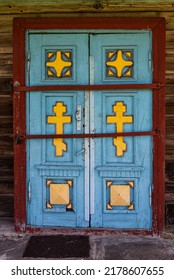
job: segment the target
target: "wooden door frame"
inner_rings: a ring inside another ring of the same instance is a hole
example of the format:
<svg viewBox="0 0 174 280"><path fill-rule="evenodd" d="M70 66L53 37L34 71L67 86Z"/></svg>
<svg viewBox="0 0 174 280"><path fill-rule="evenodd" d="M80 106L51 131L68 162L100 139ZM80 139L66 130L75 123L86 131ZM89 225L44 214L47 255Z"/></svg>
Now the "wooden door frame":
<svg viewBox="0 0 174 280"><path fill-rule="evenodd" d="M21 141L20 135L26 135L26 104L25 89L26 83L25 79L26 75L26 40L25 35L27 30L49 30L53 29L62 30L76 30L74 29L91 30L150 30L152 33L152 48L153 70L153 79L152 83L158 85L153 88L153 130L158 131L158 135L153 138L153 189L152 198L153 212L152 217L153 227L151 231L133 230L128 231L132 233L154 233L158 234L163 230L164 224L164 206L165 184L165 18L159 18L100 18L96 17L82 18L77 17L71 18L60 18L15 18L13 22L13 65L14 69L13 76L13 83L14 87L13 98L13 123L14 145L14 208L15 230L19 232L34 231L38 230L27 226L26 221L26 140ZM113 231L118 233L118 228ZM22 92L22 86L24 89Z"/></svg>

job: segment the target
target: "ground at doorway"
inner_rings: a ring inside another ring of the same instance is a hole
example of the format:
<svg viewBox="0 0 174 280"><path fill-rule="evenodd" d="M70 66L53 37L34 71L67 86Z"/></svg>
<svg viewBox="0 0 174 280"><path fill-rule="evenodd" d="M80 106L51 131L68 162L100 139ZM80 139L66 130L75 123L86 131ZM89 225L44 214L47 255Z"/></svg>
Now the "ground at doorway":
<svg viewBox="0 0 174 280"><path fill-rule="evenodd" d="M95 235L90 232L89 238L90 252L89 257L80 259L99 260L174 260L174 230L170 228L170 231L163 232L161 236L145 236L139 235L117 234L107 234ZM24 258L23 254L30 238L30 237L34 235L28 234L15 234L10 225L5 227L2 222L0 225L0 260L12 260L33 259L31 258ZM79 232L73 234L79 234L80 230ZM77 259L75 258L69 258L72 259Z"/></svg>

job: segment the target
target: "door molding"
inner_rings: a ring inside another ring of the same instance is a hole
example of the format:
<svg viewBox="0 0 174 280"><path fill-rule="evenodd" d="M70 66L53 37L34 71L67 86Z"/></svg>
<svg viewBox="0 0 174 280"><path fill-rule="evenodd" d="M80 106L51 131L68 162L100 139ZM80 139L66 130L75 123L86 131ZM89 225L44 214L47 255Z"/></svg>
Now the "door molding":
<svg viewBox="0 0 174 280"><path fill-rule="evenodd" d="M26 105L25 88L22 92L18 87L26 87L26 52L25 54L26 31L31 30L72 30L80 29L85 30L143 30L141 29L151 30L152 34L153 82L153 83L161 86L153 88L153 130L159 132L157 136L153 137L153 191L152 195L153 215L153 229L149 232L160 233L164 225L164 204L165 182L165 174L164 170L165 164L165 19L163 18L77 18L62 18L26 18L25 19L19 18L14 19L13 26L13 48L14 58L13 63L14 67L13 80L14 86L13 101L14 139L14 193L15 197L14 202L15 230L19 232L24 232L31 229L26 226L26 190L28 186L26 186L26 141L16 141L16 135L26 135ZM142 233L142 229L138 232ZM133 232L138 230L133 230Z"/></svg>

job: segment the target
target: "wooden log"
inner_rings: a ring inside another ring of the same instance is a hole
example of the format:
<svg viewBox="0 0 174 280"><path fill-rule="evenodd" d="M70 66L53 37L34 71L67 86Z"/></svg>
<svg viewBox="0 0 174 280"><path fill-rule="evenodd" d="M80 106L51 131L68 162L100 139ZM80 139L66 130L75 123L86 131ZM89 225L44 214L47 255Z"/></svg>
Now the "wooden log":
<svg viewBox="0 0 174 280"><path fill-rule="evenodd" d="M0 118L0 135L5 135L3 134L7 135L11 135L13 132L13 123L11 119L10 120L6 119L3 120L3 122Z"/></svg>
<svg viewBox="0 0 174 280"><path fill-rule="evenodd" d="M135 3L135 0L133 3L127 2L122 3L122 1L117 2L113 1L95 1L97 0L85 1L85 2L81 0L77 1L68 0L66 1L51 1L42 1L42 3L37 1L27 2L29 1L22 1L18 2L14 1L9 4L9 1L5 2L3 1L0 6L0 14L16 14L39 13L65 12L67 13L76 11L77 12L107 12L118 11L116 12L131 11L174 11L173 3L169 1L161 3L154 0L152 4L148 0L142 2L142 1Z"/></svg>
<svg viewBox="0 0 174 280"><path fill-rule="evenodd" d="M0 195L0 210L1 208L0 215L2 217L13 217L14 213L13 215L14 209L14 197L12 196L7 196L9 195L4 196Z"/></svg>
<svg viewBox="0 0 174 280"><path fill-rule="evenodd" d="M0 96L0 116L12 116L13 111L12 104L12 97L6 98L1 98Z"/></svg>
<svg viewBox="0 0 174 280"><path fill-rule="evenodd" d="M10 195L14 195L14 188L13 184L14 186L13 182L14 178L12 176L11 179L9 177L7 181L0 180L0 196L1 194L5 195L3 194Z"/></svg>
<svg viewBox="0 0 174 280"><path fill-rule="evenodd" d="M173 96L174 94L174 84L169 85L171 84L167 84L166 89L166 97L169 96Z"/></svg>

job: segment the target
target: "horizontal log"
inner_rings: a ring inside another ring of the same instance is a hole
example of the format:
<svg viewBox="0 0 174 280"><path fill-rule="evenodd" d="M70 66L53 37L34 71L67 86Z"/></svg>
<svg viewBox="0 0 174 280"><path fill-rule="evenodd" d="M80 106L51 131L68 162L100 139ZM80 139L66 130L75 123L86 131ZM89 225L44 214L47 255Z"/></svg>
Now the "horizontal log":
<svg viewBox="0 0 174 280"><path fill-rule="evenodd" d="M9 149L10 148L6 149L6 150L1 147L0 146L1 157L2 161L4 159L11 159L13 162L13 158L14 154L13 151L13 147L12 147Z"/></svg>
<svg viewBox="0 0 174 280"><path fill-rule="evenodd" d="M166 126L170 126L168 127L172 126L171 127L173 126L174 128L174 118L169 119L171 118L166 118Z"/></svg>
<svg viewBox="0 0 174 280"><path fill-rule="evenodd" d="M96 0L86 1L84 2L80 1L65 1L67 2L61 1L47 1L43 1L42 3L34 2L28 2L26 1L8 4L5 2L1 3L0 8L0 14L15 14L37 13L72 12L111 12L120 11L118 12L129 11L174 11L174 8L171 2L165 3L164 2L160 4L159 1L156 3L141 2L125 3L119 2L115 3L115 1L106 1L96 2Z"/></svg>
<svg viewBox="0 0 174 280"><path fill-rule="evenodd" d="M0 116L12 116L13 109L12 106L12 99L11 97L7 98L1 98L0 96Z"/></svg>
<svg viewBox="0 0 174 280"><path fill-rule="evenodd" d="M8 78L12 78L13 76L13 67L10 63L10 65L4 65L2 66L1 64L0 69L0 76L3 77Z"/></svg>
<svg viewBox="0 0 174 280"><path fill-rule="evenodd" d="M168 96L174 95L174 84L167 84L166 87L166 96L167 96L170 95Z"/></svg>
<svg viewBox="0 0 174 280"><path fill-rule="evenodd" d="M174 100L173 95L166 95L166 105L169 106L174 106Z"/></svg>
<svg viewBox="0 0 174 280"><path fill-rule="evenodd" d="M170 181L174 182L174 171L173 173L174 167L174 162L169 161L169 163L167 160L166 165L166 182L172 182Z"/></svg>
<svg viewBox="0 0 174 280"><path fill-rule="evenodd" d="M172 103L166 105L166 114L167 114L171 115L169 114L174 113L174 108L173 103L171 104Z"/></svg>
<svg viewBox="0 0 174 280"><path fill-rule="evenodd" d="M1 23L0 28L0 34L7 33L11 32L10 33L12 34L12 30L13 26L12 24L6 24L2 25Z"/></svg>
<svg viewBox="0 0 174 280"><path fill-rule="evenodd" d="M172 154L166 154L165 159L166 160L173 160L174 162L174 155Z"/></svg>
<svg viewBox="0 0 174 280"><path fill-rule="evenodd" d="M13 196L4 196L0 195L0 217L13 217L14 213L14 200Z"/></svg>
<svg viewBox="0 0 174 280"><path fill-rule="evenodd" d="M2 53L4 54L0 54L0 68L8 65L13 65L13 59L12 54L6 54Z"/></svg>
<svg viewBox="0 0 174 280"><path fill-rule="evenodd" d="M169 84L174 84L174 74L172 73L168 73L166 70L166 83Z"/></svg>
<svg viewBox="0 0 174 280"><path fill-rule="evenodd" d="M0 182L0 196L1 194L5 195L3 194L8 195L13 195L14 193L14 188L13 177L11 182L10 183L8 179L8 182L1 182L1 179Z"/></svg>
<svg viewBox="0 0 174 280"><path fill-rule="evenodd" d="M0 54L12 54L13 53L13 49L11 45L10 47L3 46L1 47L0 45Z"/></svg>
<svg viewBox="0 0 174 280"><path fill-rule="evenodd" d="M13 124L11 123L1 123L0 121L0 136L7 135L11 135L13 132Z"/></svg>
<svg viewBox="0 0 174 280"><path fill-rule="evenodd" d="M173 149L174 147L174 137L172 138L171 136L171 138L166 136L166 145L168 149Z"/></svg>
<svg viewBox="0 0 174 280"><path fill-rule="evenodd" d="M12 160L13 160L14 153L13 152L13 146L10 146L10 148L8 147L7 149L3 149L3 148L0 144L1 157L2 161L4 159L8 159L8 158Z"/></svg>
<svg viewBox="0 0 174 280"><path fill-rule="evenodd" d="M170 135L174 135L174 125L173 127L171 126L166 126L166 138Z"/></svg>
<svg viewBox="0 0 174 280"><path fill-rule="evenodd" d="M11 96L12 94L12 79L6 78L0 78L0 98L3 98L7 97L7 98Z"/></svg>
<svg viewBox="0 0 174 280"><path fill-rule="evenodd" d="M8 183L12 184L14 179L13 175L6 174L6 175L0 177L0 185L5 183L8 184L10 184Z"/></svg>
<svg viewBox="0 0 174 280"><path fill-rule="evenodd" d="M5 186L5 184L8 189L10 185L11 187L14 183L14 181L13 183L14 179L13 175L10 175L13 174L13 168L9 168L9 169L8 173L5 169L4 172L4 174L1 173L0 178L0 193L2 193L1 186L2 185L3 185ZM9 193L14 193L11 191L6 191ZM4 188L4 193L6 193L5 189ZM11 171L11 174L10 173Z"/></svg>
<svg viewBox="0 0 174 280"><path fill-rule="evenodd" d="M12 33L4 33L0 32L1 40L0 39L0 44L1 52L5 47L5 49L10 47L11 49L12 47ZM2 53L4 54L7 52ZM1 21L0 23L1 25ZM11 57L12 59L12 56Z"/></svg>
<svg viewBox="0 0 174 280"><path fill-rule="evenodd" d="M166 42L167 44L171 43L173 43L174 41L173 34L174 36L174 31L172 30L168 31L170 30L166 30ZM167 46L168 46L169 45L167 45Z"/></svg>
<svg viewBox="0 0 174 280"><path fill-rule="evenodd" d="M163 12L162 9L163 11L164 4L163 4L159 6L159 11L155 11L154 7L151 12L146 10L145 11L144 5L139 6L142 10L137 14L135 10L135 12L131 11L127 11L121 8L121 11L117 12L118 11L117 9L113 12L108 10L107 12L102 11L102 13L98 12L96 13L86 12L85 15L87 17L91 17L89 16L96 17L138 17L165 17L166 19L166 29L169 30L173 30L173 13L171 7L173 5L169 5L169 11L167 12L168 11ZM0 20L0 33L5 33L10 32L12 38L12 28L13 18L16 17L38 17L38 14L35 14L35 10L33 7L31 12L26 14L26 15L20 12L19 7L18 7L16 13L12 12L12 14L7 14L7 10L5 9L1 15ZM60 16L65 18L70 16L70 14L62 12L62 10L58 11L52 4L50 8L50 6L48 7L49 11L47 14L40 8L39 9L39 17L60 17ZM71 15L71 17L84 17L84 13L79 13L78 10L74 9L70 11ZM2 7L1 5L0 8L0 12L1 14ZM117 4L117 8L120 8L119 7ZM53 10L53 12L50 11Z"/></svg>
<svg viewBox="0 0 174 280"><path fill-rule="evenodd" d="M172 54L168 55L166 53L166 75L169 74L171 73L169 72L174 70L173 64L174 62L174 53L171 55Z"/></svg>

